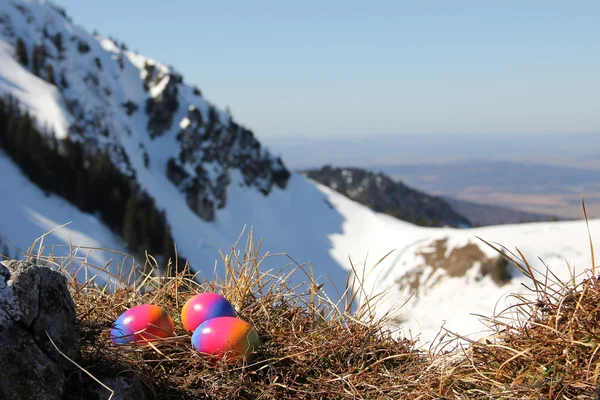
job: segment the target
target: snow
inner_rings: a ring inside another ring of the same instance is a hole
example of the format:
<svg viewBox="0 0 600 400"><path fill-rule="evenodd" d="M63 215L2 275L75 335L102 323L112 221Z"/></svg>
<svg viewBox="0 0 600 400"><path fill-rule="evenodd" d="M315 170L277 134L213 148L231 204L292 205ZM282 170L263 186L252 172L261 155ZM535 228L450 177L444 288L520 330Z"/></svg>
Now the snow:
<svg viewBox="0 0 600 400"><path fill-rule="evenodd" d="M113 252L98 250L90 251L86 248L107 248L126 254L127 252L120 239L104 226L95 216L81 212L71 204L56 196L47 196L35 185L28 180L4 153L0 149L0 167L1 175L0 182L3 189L0 210L0 232L23 254L42 235L66 223L70 224L54 231L44 238L44 255L53 254L58 257L70 255L69 246L73 244L73 262L71 267L74 272L82 266L77 275L82 282L99 272L94 268L83 265L82 260L86 257L91 265L102 267L112 260L105 272L100 273L96 280L100 284L111 284L116 281L108 275L120 276L120 270L128 272L132 260L124 260L123 256ZM37 254L38 247L36 246L33 253Z"/></svg>
<svg viewBox="0 0 600 400"><path fill-rule="evenodd" d="M119 47L111 40L106 38L99 38L99 43L102 47L102 48L108 52L115 53L119 53L120 51Z"/></svg>
<svg viewBox="0 0 600 400"><path fill-rule="evenodd" d="M155 98L161 94L164 90L168 84L170 80L170 75L166 75L160 79L156 84L150 87L150 94L152 98Z"/></svg>
<svg viewBox="0 0 600 400"><path fill-rule="evenodd" d="M99 147L106 144L123 149L141 187L154 198L158 207L164 209L180 254L187 258L195 271L208 278L223 267L219 250L226 254L244 229L253 231L255 239L263 239L262 249L275 253L283 252L300 264L310 263L328 295L335 301L344 290L352 262L365 285L361 298L384 292L376 307L377 315L400 313L400 323L388 322L402 335L419 335L424 343L431 342L445 321L445 327L466 335L481 335L482 325L472 313L489 315L504 308L511 292L523 292L526 278L519 274L507 285L500 287L488 277L478 279L478 265L473 266L463 277L449 277L427 265L421 253L427 248L433 250L435 240L447 240L446 254L473 242L489 257L496 257L495 251L482 243L477 237L500 243L511 249L518 246L534 266L543 271L538 255L562 278L569 278L568 262L580 272L591 265L585 223L581 221L500 226L473 229L423 228L373 211L326 187L293 172L285 190L275 187L268 196L246 186L239 171L230 171L226 208L216 211L215 222L207 223L189 209L184 196L165 175L167 161L179 153L178 132L189 125L188 110L196 106L207 119L210 104L186 85L178 85L179 110L174 114L172 127L154 140L150 139L145 104L148 98L158 96L168 82L170 69L154 60L131 51L122 51L111 40L93 36L37 2L24 3L34 19L31 23L8 2L0 2L0 12L9 16L12 29L0 26L0 92L11 93L44 124L51 125L59 137L64 137L73 118L62 104L74 99L79 102L86 120L97 117L110 136L104 138L94 132ZM74 245L110 248L125 252L123 244L93 215L83 213L58 197L45 195L22 175L4 154L0 152L0 183L4 189L0 209L0 231L22 250L26 250L36 238L64 223L72 223L47 235L43 243L57 246ZM22 36L29 47L43 39L40 20L50 32L59 32L63 35L64 58L52 60L56 75L64 71L70 86L62 91L35 76L15 61L13 46L17 36ZM408 289L400 287L398 279L417 267L422 271L418 294L412 297ZM122 256L95 250L89 256L90 262L101 267L112 257L111 272L115 273ZM146 92L143 85L146 63L154 64L163 79ZM269 258L262 267L277 270L291 262L288 257ZM122 105L128 101L135 103L139 110L128 116ZM83 54L77 50L78 40L86 41L91 51ZM217 110L223 125L229 125L230 119L224 111ZM206 163L212 181L220 171ZM308 279L299 271L294 278L299 283ZM591 221L592 233L600 228L600 221ZM67 247L55 247L55 253L68 254ZM150 156L149 167L144 165L144 149ZM347 169L343 174L350 183L354 177ZM91 75L99 80L97 87L88 80ZM86 250L78 249L78 256L87 256ZM437 277L441 278L435 286L430 284ZM110 280L105 273L99 279ZM84 268L79 278L86 278Z"/></svg>
<svg viewBox="0 0 600 400"><path fill-rule="evenodd" d="M191 121L186 117L181 120L179 125L181 129L185 129L190 125Z"/></svg>
<svg viewBox="0 0 600 400"><path fill-rule="evenodd" d="M70 124L70 120L67 116L62 105L61 97L56 87L39 78L31 73L15 60L14 55L15 54L14 47L9 45L5 42L0 41L0 94L10 93L14 97L19 100L22 106L30 112L37 120L40 128L48 127L53 130L58 139L66 137L68 128Z"/></svg>
<svg viewBox="0 0 600 400"><path fill-rule="evenodd" d="M448 255L450 250L474 242L489 257L495 257L498 253L476 238L497 243L516 253L515 248L521 250L532 267L541 272L535 275L543 279L544 266L541 260L563 281L592 267L586 223L582 221L536 223L467 229L439 228L422 228L370 211L328 188L317 184L318 188L344 217L343 233L332 235L332 256L341 265L347 262L348 256L358 264L368 256L369 261L361 264L368 269L389 252L395 250L392 254L379 264L376 270L366 274L366 289L373 295L386 291L377 307L377 314L382 316L392 310L403 321L395 327L405 336L419 336L423 343L430 343L436 336L443 324L449 330L473 338L479 338L489 332L474 313L490 317L511 305L511 293L529 293L523 285L533 286L527 278L519 273L508 285L499 286L488 276L477 282L474 276L477 265L463 277L444 277L442 281L430 289L422 288L417 299L414 295L403 308L398 307L410 298L411 292L405 288L400 287L396 280L415 266L424 265L424 260L418 253L438 239L448 239ZM600 220L591 220L590 227L592 234L600 231ZM430 279L431 267L424 267L421 282ZM600 237L594 239L595 248L600 248Z"/></svg>

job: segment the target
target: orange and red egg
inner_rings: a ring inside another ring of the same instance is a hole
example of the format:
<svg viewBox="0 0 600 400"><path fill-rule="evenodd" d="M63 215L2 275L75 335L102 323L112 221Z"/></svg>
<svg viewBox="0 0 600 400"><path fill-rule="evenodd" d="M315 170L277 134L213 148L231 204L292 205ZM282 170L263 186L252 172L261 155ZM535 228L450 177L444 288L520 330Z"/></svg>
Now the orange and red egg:
<svg viewBox="0 0 600 400"><path fill-rule="evenodd" d="M143 304L130 308L118 317L111 330L111 338L114 344L118 344L143 343L158 340L162 338L172 337L174 333L174 324L171 318L163 308L159 306L148 304Z"/></svg>

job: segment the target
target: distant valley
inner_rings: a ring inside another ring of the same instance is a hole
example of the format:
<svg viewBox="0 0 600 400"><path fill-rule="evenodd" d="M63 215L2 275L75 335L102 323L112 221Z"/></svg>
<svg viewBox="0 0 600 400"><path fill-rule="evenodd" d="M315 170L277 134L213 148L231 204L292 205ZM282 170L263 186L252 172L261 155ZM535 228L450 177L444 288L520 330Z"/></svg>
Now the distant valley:
<svg viewBox="0 0 600 400"><path fill-rule="evenodd" d="M600 185L599 172L595 170L554 165L534 164L511 161L491 161L475 160L434 164L394 165L380 165L373 168L382 171L416 188L442 197L510 208L560 219L582 219L581 194L585 197L587 211L590 218L600 216Z"/></svg>
<svg viewBox="0 0 600 400"><path fill-rule="evenodd" d="M362 137L340 138L334 136L283 138L264 138L266 142L281 156L285 159L288 166L297 170L315 169L327 164L334 165L349 165L375 172L382 172L414 188L433 195L483 204L508 208L558 219L582 219L581 194L585 196L588 217L600 217L600 150L594 144L600 142L600 134L540 134L531 136L513 135L443 135L433 136L403 135L375 137L368 135ZM523 218L508 219L517 222Z"/></svg>
<svg viewBox="0 0 600 400"><path fill-rule="evenodd" d="M556 216L529 212L506 207L485 204L447 197L442 197L454 210L469 219L473 226L484 226L510 224L533 222L541 222L563 220L568 218L561 218Z"/></svg>

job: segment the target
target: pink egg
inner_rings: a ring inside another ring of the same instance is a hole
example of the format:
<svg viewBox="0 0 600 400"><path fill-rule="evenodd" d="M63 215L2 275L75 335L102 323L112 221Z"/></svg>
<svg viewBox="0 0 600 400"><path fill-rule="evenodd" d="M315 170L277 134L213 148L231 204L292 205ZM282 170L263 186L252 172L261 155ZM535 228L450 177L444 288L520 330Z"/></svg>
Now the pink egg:
<svg viewBox="0 0 600 400"><path fill-rule="evenodd" d="M148 341L154 341L161 338L172 337L174 333L174 324L171 318L165 310L159 306L147 304L143 304L131 308L120 315L113 325L111 332L111 338L114 344L144 343Z"/></svg>
<svg viewBox="0 0 600 400"><path fill-rule="evenodd" d="M248 355L260 346L260 339L256 330L248 323L240 319L231 317L218 317L206 321L199 326L194 332L192 336L192 346L199 352L221 357L225 356L226 360L231 360Z"/></svg>
<svg viewBox="0 0 600 400"><path fill-rule="evenodd" d="M183 306L181 314L181 318L184 328L191 332L195 330L199 325L208 320L213 318L226 316L231 317L235 317L236 313L234 308L226 298L216 293L201 293L190 298Z"/></svg>

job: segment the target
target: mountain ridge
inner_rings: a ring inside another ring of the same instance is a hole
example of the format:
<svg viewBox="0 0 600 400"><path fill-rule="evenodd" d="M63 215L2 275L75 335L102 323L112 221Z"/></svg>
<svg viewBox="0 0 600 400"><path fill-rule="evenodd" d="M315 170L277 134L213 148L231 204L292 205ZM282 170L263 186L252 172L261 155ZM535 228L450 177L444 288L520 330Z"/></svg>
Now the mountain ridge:
<svg viewBox="0 0 600 400"><path fill-rule="evenodd" d="M471 222L465 217L454 210L450 204L440 197L432 196L408 186L399 181L395 181L385 174L372 172L365 169L353 167L333 167L328 165L318 169L305 170L301 172L310 178L335 190L355 201L367 206L377 212L381 212L421 226L441 226L464 227L471 226Z"/></svg>

